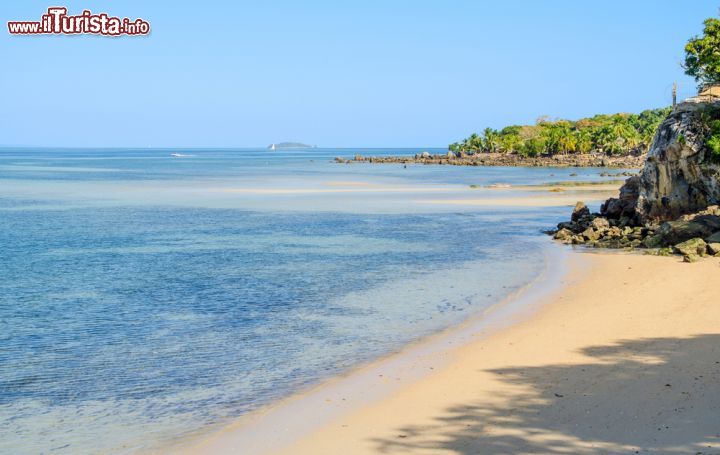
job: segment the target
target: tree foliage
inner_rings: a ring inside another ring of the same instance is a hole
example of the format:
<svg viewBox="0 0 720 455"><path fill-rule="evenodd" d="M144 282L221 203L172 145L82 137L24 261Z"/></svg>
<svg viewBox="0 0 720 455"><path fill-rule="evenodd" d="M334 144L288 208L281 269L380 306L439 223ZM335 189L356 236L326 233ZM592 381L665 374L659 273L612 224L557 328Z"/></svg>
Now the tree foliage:
<svg viewBox="0 0 720 455"><path fill-rule="evenodd" d="M687 43L685 47L685 59L683 67L685 69L685 73L693 77L700 85L720 83L720 20L715 18L709 18L704 21L704 29L702 35L691 38Z"/></svg>
<svg viewBox="0 0 720 455"><path fill-rule="evenodd" d="M562 120L551 121L546 117L540 117L535 125L512 125L499 130L486 128L481 135L473 134L461 141L450 145L450 150L472 154L493 152L516 153L528 156L598 152L610 155L620 155L646 151L658 126L671 111L671 107L644 111L639 114L628 114L598 115L576 121Z"/></svg>

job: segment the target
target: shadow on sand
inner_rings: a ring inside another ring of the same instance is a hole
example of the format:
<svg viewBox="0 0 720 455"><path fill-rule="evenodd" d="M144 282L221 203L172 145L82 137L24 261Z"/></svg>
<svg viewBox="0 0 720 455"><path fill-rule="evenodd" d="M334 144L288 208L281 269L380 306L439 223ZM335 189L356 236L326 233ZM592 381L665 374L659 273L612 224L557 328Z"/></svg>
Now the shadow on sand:
<svg viewBox="0 0 720 455"><path fill-rule="evenodd" d="M596 359L595 363L550 365L539 367L521 367L490 371L521 392L487 402L479 401L449 408L427 425L398 428L396 438L374 440L380 453L404 453L510 454L523 453L566 454L617 453L720 454L720 335L702 335L690 338L662 338L625 341L616 344L583 348L582 353Z"/></svg>

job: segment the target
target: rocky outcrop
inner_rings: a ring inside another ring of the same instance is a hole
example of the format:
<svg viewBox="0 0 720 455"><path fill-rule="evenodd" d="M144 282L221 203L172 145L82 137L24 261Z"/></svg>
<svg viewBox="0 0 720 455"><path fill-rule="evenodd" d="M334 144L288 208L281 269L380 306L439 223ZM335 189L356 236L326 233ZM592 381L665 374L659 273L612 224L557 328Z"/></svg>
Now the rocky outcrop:
<svg viewBox="0 0 720 455"><path fill-rule="evenodd" d="M573 211L570 221L558 223L557 230L549 231L561 243L602 248L632 249L641 248L658 255L682 254L686 262L693 262L703 256L720 256L720 206L710 206L699 212L684 215L676 220L642 225L635 225L632 219L625 216L619 218L608 218L598 213L592 214L582 202L578 202Z"/></svg>
<svg viewBox="0 0 720 455"><path fill-rule="evenodd" d="M720 164L713 159L707 144L711 121L720 119L720 99L711 97L694 97L678 105L659 127L651 145L642 171L638 178L630 178L621 189L620 197L608 200L602 207L601 214L610 218L631 217L638 226L653 222L675 219L684 214L695 212L720 201Z"/></svg>
<svg viewBox="0 0 720 455"><path fill-rule="evenodd" d="M341 157L334 158L336 162L349 164L356 163L395 164L454 165L463 166L498 166L521 167L590 167L631 168L638 169L643 166L645 155L610 156L600 153L574 154L546 156L529 157L513 153L480 153L470 154L449 151L443 155L436 154L432 155L428 152L419 153L414 156L392 156L368 157L357 155L352 159L345 159Z"/></svg>
<svg viewBox="0 0 720 455"><path fill-rule="evenodd" d="M612 219L619 219L624 217L633 218L636 212L636 206L638 202L640 187L640 179L637 175L627 179L625 183L621 188L619 198L609 198L601 207L601 214Z"/></svg>
<svg viewBox="0 0 720 455"><path fill-rule="evenodd" d="M657 129L641 174L628 178L621 188L618 198L609 198L601 207L600 213L591 214L581 202L576 205L569 222L560 222L557 230L551 232L556 240L566 243L608 248L645 248L657 254L681 254L686 262L693 262L705 255L720 256L720 176L720 158L713 155L708 141L712 133L718 134L720 122L720 99L712 97L694 97L677 106Z"/></svg>

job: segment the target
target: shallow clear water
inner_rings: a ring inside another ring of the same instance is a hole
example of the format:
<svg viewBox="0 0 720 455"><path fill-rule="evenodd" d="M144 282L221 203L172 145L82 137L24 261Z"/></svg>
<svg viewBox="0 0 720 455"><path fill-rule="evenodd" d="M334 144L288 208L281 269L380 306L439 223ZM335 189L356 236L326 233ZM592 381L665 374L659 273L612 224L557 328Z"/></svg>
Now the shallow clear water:
<svg viewBox="0 0 720 455"><path fill-rule="evenodd" d="M478 313L533 279L544 268L546 242L538 232L562 216L567 209L510 209L431 206L413 203L430 186L448 192L465 190L469 184L524 183L599 178L597 170L348 165L330 163L333 156L352 156L357 150L311 150L299 152L270 152L263 150L188 150L185 158L171 158L169 150L4 150L0 155L0 453L114 453L152 447L212 423L221 422L379 356ZM417 150L373 150L360 154L415 154ZM383 187L403 189L387 193Z"/></svg>

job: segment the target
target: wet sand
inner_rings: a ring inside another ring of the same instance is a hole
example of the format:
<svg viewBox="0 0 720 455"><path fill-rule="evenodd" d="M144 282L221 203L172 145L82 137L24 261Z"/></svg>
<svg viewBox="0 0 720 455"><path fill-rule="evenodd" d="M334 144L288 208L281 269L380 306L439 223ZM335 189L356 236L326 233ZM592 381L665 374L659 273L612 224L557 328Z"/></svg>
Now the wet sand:
<svg viewBox="0 0 720 455"><path fill-rule="evenodd" d="M635 254L582 252L573 255L562 287L534 304L535 311L510 325L471 334L456 346L427 352L402 370L381 362L311 392L326 400L294 407L290 401L186 446L190 453L369 454L381 453L464 454L489 453L714 453L720 449L720 292L714 278L720 276L720 259L709 258L694 264L681 263L679 259ZM328 421L313 422L314 407L338 408ZM371 393L374 382L397 382L401 385L378 395ZM253 424L277 421L275 432L258 431L253 439ZM288 424L307 422L300 434L287 439ZM353 403L349 406L335 406L338 391ZM443 343L442 338L427 343Z"/></svg>

